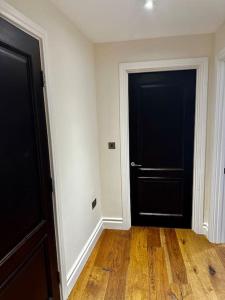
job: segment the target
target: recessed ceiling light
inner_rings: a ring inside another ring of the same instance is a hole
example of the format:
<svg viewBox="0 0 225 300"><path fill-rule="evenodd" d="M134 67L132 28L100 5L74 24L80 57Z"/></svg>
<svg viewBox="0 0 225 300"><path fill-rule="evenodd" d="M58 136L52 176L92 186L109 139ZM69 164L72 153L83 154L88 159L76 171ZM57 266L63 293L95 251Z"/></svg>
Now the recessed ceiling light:
<svg viewBox="0 0 225 300"><path fill-rule="evenodd" d="M154 7L154 1L152 0L146 0L145 2L145 6L144 7L149 10L152 10Z"/></svg>

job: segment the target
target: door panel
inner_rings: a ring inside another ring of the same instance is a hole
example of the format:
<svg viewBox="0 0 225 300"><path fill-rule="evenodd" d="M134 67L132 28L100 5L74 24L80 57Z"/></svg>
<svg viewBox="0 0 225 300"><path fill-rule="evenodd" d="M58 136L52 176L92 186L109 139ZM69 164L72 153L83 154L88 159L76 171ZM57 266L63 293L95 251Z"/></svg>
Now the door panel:
<svg viewBox="0 0 225 300"><path fill-rule="evenodd" d="M131 181L131 198L132 220L132 225L145 225L179 227L185 227L189 228L191 225L193 166L194 133L195 105L196 70L187 70L185 71L175 71L129 74L129 105L130 127L130 162L135 162L137 166L131 167L130 171Z"/></svg>
<svg viewBox="0 0 225 300"><path fill-rule="evenodd" d="M183 184L181 180L174 180L158 179L154 177L144 178L138 177L138 199L140 199L139 204L139 210L141 215L171 215L182 216L183 212ZM157 199L157 201L151 201L151 199ZM165 201L167 202L165 206Z"/></svg>
<svg viewBox="0 0 225 300"><path fill-rule="evenodd" d="M46 263L46 250L42 244L29 258L27 262L26 260L23 265L21 265L17 271L17 275L12 278L12 279L7 286L7 282L3 291L0 295L0 300L6 300L19 299L28 300L32 299L33 300L48 299L48 289L47 284L48 278L46 272L47 268ZM19 298L15 298L15 295L19 295Z"/></svg>
<svg viewBox="0 0 225 300"><path fill-rule="evenodd" d="M53 214L51 180L45 112L41 72L39 41L20 30L0 17L0 133L1 137L0 158L0 178L1 182L0 197L0 234L1 238L0 253L0 299L8 300L19 299L30 299L45 300L50 298L59 299L59 287Z"/></svg>
<svg viewBox="0 0 225 300"><path fill-rule="evenodd" d="M184 99L182 96L182 90L178 84L171 85L155 84L149 85L141 85L139 93L141 101L137 103L137 122L138 130L137 141L139 148L137 159L144 161L147 166L159 168L175 168L183 166L183 151L182 147L183 127L183 115ZM154 142L149 144L149 136ZM181 101L176 101L178 96Z"/></svg>
<svg viewBox="0 0 225 300"><path fill-rule="evenodd" d="M0 92L0 133L1 137L0 166L0 176L2 184L0 191L0 198L8 201L1 201L0 215L2 225L0 229L2 240L2 246L0 250L0 259L11 249L43 219L40 200L40 187L38 169L38 165L35 141L35 131L33 105L30 99L32 99L30 94L31 86L28 75L30 72L28 58L8 49L0 47L0 63L1 67L0 82L2 82Z"/></svg>

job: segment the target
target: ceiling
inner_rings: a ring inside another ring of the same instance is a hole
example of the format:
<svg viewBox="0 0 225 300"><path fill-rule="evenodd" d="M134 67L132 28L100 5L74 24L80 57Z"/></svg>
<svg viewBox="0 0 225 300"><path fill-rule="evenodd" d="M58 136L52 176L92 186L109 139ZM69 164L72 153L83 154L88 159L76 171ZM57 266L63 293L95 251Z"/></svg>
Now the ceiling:
<svg viewBox="0 0 225 300"><path fill-rule="evenodd" d="M206 33L210 33L216 31L218 27L222 24L225 19L225 0L154 0L156 1L154 10L151 11L144 9L145 0L52 0L80 29L84 33L94 42L105 42L129 40L169 36L193 34Z"/></svg>

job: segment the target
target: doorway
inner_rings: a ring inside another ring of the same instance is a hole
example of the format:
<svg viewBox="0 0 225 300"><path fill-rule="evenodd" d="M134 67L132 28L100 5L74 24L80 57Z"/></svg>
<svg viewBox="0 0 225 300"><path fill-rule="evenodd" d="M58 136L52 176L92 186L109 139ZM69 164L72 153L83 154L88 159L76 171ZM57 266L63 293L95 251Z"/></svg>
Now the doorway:
<svg viewBox="0 0 225 300"><path fill-rule="evenodd" d="M33 300L60 299L58 268L56 250L56 244L54 228L52 190L48 143L46 119L43 92L43 78L41 69L40 50L39 41L21 30L2 18L0 18L0 84L1 102L0 117L1 123L0 176L1 180L0 213L1 242L0 253L0 299L8 300L15 299Z"/></svg>
<svg viewBox="0 0 225 300"><path fill-rule="evenodd" d="M194 154L193 186L192 225L192 230L198 234L207 234L207 224L204 223L204 199L205 177L205 161L206 139L207 102L208 72L208 57L202 57L200 58L192 58L161 60L155 60L140 62L134 62L120 63L119 68L120 96L120 137L121 141L120 145L121 151L121 186L122 214L122 222L121 229L129 229L131 226L131 205L130 182L130 170L129 127L129 95L128 90L129 84L129 74L137 73L186 70L196 70L196 95L195 118Z"/></svg>
<svg viewBox="0 0 225 300"><path fill-rule="evenodd" d="M193 159L194 155L195 100L196 90L196 70L182 70L178 71L171 71L129 74L129 122L130 144L130 173L131 207L132 225L147 225L164 227L185 228L191 228L192 210Z"/></svg>

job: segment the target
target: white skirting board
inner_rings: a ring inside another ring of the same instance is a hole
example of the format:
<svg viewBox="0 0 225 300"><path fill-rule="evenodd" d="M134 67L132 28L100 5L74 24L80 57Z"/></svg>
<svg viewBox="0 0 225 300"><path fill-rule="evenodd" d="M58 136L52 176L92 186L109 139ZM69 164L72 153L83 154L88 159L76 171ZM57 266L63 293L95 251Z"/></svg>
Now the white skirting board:
<svg viewBox="0 0 225 300"><path fill-rule="evenodd" d="M103 217L102 220L103 225L104 229L113 229L122 230L126 229L124 225L123 219L121 218L111 218Z"/></svg>
<svg viewBox="0 0 225 300"><path fill-rule="evenodd" d="M74 286L79 276L89 257L101 234L103 230L103 226L102 219L100 219L87 242L83 248L80 254L77 259L74 263L72 267L67 276L67 297L68 297Z"/></svg>
<svg viewBox="0 0 225 300"><path fill-rule="evenodd" d="M121 218L101 218L92 233L77 259L74 263L72 267L67 276L67 297L68 297L74 286L77 280L91 253L99 238L101 234L104 229L124 229L123 219Z"/></svg>

